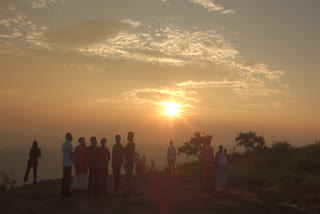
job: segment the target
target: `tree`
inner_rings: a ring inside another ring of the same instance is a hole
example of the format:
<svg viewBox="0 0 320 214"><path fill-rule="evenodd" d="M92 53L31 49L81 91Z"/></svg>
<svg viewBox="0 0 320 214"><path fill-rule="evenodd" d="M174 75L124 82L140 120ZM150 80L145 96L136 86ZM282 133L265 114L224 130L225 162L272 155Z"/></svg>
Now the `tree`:
<svg viewBox="0 0 320 214"><path fill-rule="evenodd" d="M280 141L278 142L273 142L275 143L271 145L271 150L275 152L284 152L289 150L293 148L292 147L287 141Z"/></svg>
<svg viewBox="0 0 320 214"><path fill-rule="evenodd" d="M251 132L246 133L244 132L240 132L239 136L235 138L236 142L237 142L237 146L243 147L247 150L257 150L263 148L265 145L265 141L263 137L262 136L258 136L257 137L256 132L249 131Z"/></svg>
<svg viewBox="0 0 320 214"><path fill-rule="evenodd" d="M184 146L178 147L178 155L183 154L187 155L187 157L190 156L195 156L200 160L202 159L201 150L205 142L213 140L211 135L201 135L201 133L200 132L196 132L192 138L187 142L186 142L182 145Z"/></svg>

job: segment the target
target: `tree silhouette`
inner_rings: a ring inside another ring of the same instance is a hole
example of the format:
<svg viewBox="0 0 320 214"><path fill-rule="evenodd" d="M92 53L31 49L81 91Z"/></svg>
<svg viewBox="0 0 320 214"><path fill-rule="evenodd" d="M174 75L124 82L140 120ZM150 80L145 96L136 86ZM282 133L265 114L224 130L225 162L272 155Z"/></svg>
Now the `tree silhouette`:
<svg viewBox="0 0 320 214"><path fill-rule="evenodd" d="M251 132L246 133L244 132L240 132L239 136L235 138L236 142L237 142L237 146L243 147L247 150L256 150L264 147L265 145L265 141L263 137L262 136L258 136L257 137L256 132L249 131Z"/></svg>
<svg viewBox="0 0 320 214"><path fill-rule="evenodd" d="M201 133L200 132L196 132L192 138L189 141L184 143L183 146L179 147L178 148L178 155L183 154L187 155L187 157L190 156L195 156L200 160L202 159L201 150L206 141L211 141L212 137L211 135L201 135Z"/></svg>

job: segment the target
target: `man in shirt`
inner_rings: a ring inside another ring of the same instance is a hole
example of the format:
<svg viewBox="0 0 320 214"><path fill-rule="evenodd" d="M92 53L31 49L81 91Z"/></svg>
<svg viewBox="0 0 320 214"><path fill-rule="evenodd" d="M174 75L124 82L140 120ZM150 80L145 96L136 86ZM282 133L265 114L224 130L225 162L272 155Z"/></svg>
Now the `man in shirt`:
<svg viewBox="0 0 320 214"><path fill-rule="evenodd" d="M119 192L120 188L120 177L122 162L123 164L124 149L123 145L119 142L121 142L121 137L120 135L116 135L115 138L116 143L113 145L112 152L112 168L114 180L114 188L115 192Z"/></svg>
<svg viewBox="0 0 320 214"><path fill-rule="evenodd" d="M91 137L90 140L91 144L87 149L87 162L89 170L89 175L88 192L89 196L92 196L93 194L97 196L98 194L98 180L99 166L99 162L100 154L99 149L97 146L97 141L96 137Z"/></svg>
<svg viewBox="0 0 320 214"><path fill-rule="evenodd" d="M170 141L170 146L168 147L167 156L167 160L169 167L169 174L173 174L175 173L175 169L176 155L176 149L173 145L173 141Z"/></svg>
<svg viewBox="0 0 320 214"><path fill-rule="evenodd" d="M65 197L69 197L70 195L71 176L72 174L72 167L74 163L74 154L71 142L72 141L72 137L71 133L67 133L65 142L62 144L63 162L63 173L61 195Z"/></svg>
<svg viewBox="0 0 320 214"><path fill-rule="evenodd" d="M132 132L128 132L128 136L127 137L128 143L126 147L125 148L125 166L127 185L128 191L128 195L131 195L132 191L132 176L134 167L135 159L135 144L133 140L134 136L134 133Z"/></svg>

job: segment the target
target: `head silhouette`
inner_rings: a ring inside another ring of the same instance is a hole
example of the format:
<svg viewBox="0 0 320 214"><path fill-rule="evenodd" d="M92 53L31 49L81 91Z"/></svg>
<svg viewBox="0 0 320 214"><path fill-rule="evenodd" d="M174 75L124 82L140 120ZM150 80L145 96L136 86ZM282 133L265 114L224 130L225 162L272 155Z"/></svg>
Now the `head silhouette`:
<svg viewBox="0 0 320 214"><path fill-rule="evenodd" d="M127 140L131 142L133 141L134 136L134 132L128 132Z"/></svg>
<svg viewBox="0 0 320 214"><path fill-rule="evenodd" d="M84 137L80 137L78 140L78 141L81 145L85 144L85 138Z"/></svg>
<svg viewBox="0 0 320 214"><path fill-rule="evenodd" d="M38 147L38 144L36 140L34 140L32 146L33 147Z"/></svg>
<svg viewBox="0 0 320 214"><path fill-rule="evenodd" d="M72 141L73 137L72 139L72 134L71 133L67 133L66 136L66 140Z"/></svg>
<svg viewBox="0 0 320 214"><path fill-rule="evenodd" d="M170 143L171 147L173 145L173 141L171 139Z"/></svg>
<svg viewBox="0 0 320 214"><path fill-rule="evenodd" d="M206 144L209 144L210 145L213 137L210 135L209 134L206 138Z"/></svg>
<svg viewBox="0 0 320 214"><path fill-rule="evenodd" d="M219 152L222 153L223 151L223 146L221 144L219 147Z"/></svg>
<svg viewBox="0 0 320 214"><path fill-rule="evenodd" d="M107 142L107 139L106 138L102 138L101 141L101 146L105 146Z"/></svg>
<svg viewBox="0 0 320 214"><path fill-rule="evenodd" d="M118 143L120 143L121 139L121 136L117 134L115 137L115 141Z"/></svg>
<svg viewBox="0 0 320 214"><path fill-rule="evenodd" d="M90 139L91 145L96 146L97 145L97 141L96 137L91 137Z"/></svg>

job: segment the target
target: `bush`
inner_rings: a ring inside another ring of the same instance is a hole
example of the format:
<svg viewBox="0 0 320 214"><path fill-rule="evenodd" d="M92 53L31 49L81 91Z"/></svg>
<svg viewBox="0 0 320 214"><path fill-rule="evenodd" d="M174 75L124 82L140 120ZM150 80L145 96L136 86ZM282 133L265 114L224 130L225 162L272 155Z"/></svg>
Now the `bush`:
<svg viewBox="0 0 320 214"><path fill-rule="evenodd" d="M2 180L0 180L0 191L5 191L13 189L17 182L12 178L13 177L8 175L4 172L0 172L0 178L2 178Z"/></svg>
<svg viewBox="0 0 320 214"><path fill-rule="evenodd" d="M292 146L286 141L282 141L284 142L276 142L273 144L272 145L270 150L273 152L286 152L290 150L291 148L292 150Z"/></svg>

